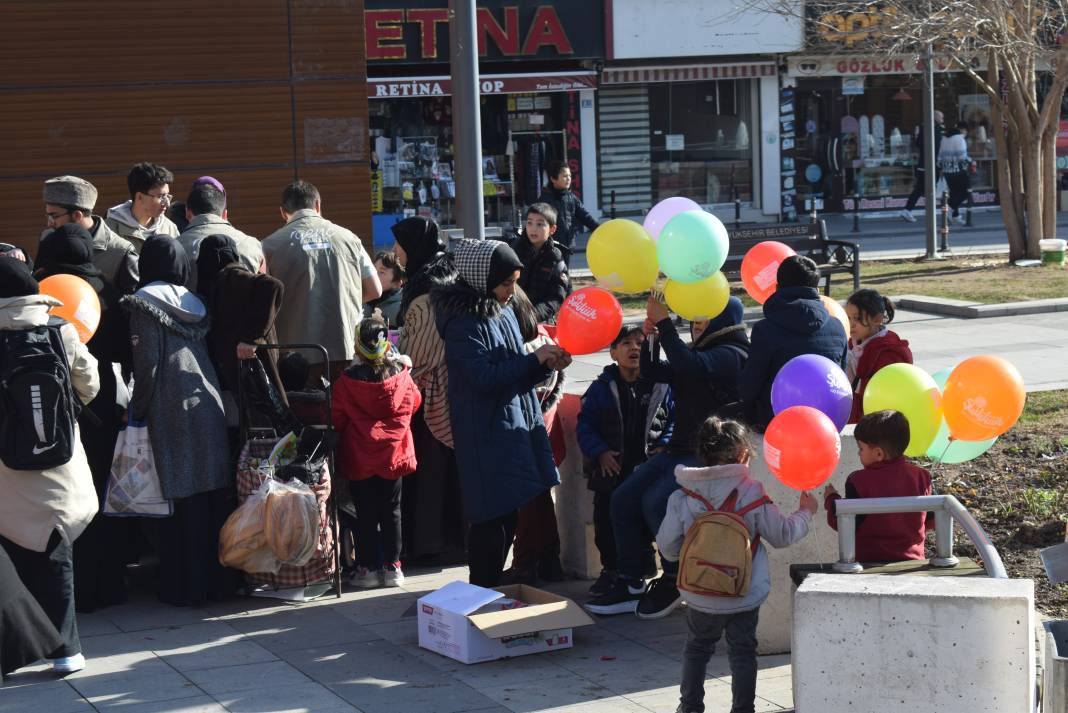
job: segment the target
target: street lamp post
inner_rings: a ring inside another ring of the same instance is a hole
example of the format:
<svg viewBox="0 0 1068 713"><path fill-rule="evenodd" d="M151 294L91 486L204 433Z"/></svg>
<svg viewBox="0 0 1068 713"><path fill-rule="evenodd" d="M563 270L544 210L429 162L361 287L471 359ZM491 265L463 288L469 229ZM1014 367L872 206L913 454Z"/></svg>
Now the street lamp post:
<svg viewBox="0 0 1068 713"><path fill-rule="evenodd" d="M483 190L482 179L480 108L478 54L476 36L476 15L475 0L449 0L450 15L450 66L453 86L452 109L455 173L458 224L463 230L465 237L479 239L484 237Z"/></svg>

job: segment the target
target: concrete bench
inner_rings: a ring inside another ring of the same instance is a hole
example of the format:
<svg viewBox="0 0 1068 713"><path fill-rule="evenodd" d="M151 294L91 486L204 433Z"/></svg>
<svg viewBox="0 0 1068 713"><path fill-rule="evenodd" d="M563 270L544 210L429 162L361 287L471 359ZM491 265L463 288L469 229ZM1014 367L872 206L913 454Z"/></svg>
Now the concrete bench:
<svg viewBox="0 0 1068 713"><path fill-rule="evenodd" d="M582 472L582 455L576 439L576 427L581 398L576 394L567 394L560 407L560 414L567 440L567 458L560 468L561 484L555 491L556 508L562 547L562 560L566 571L583 578L595 578L602 568L594 541L592 497ZM792 623L792 602L793 588L790 577L790 565L814 562L834 562L838 557L838 534L829 527L821 504L808 536L788 549L768 548L772 580L771 595L762 607L758 635L761 654L782 653L790 650ZM751 466L751 477L762 482L773 501L786 513L794 512L800 493L781 484L768 470L762 458L762 439L755 436L756 455ZM840 464L830 480L840 492L845 492L845 478L852 472L861 468L851 426L842 437L842 452Z"/></svg>

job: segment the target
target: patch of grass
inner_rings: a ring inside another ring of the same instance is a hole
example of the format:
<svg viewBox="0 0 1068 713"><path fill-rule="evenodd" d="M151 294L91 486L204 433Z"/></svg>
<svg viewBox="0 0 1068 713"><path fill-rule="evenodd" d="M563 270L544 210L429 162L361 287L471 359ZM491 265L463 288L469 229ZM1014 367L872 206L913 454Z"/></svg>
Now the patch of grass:
<svg viewBox="0 0 1068 713"><path fill-rule="evenodd" d="M1056 391L1045 391L1028 393L1024 410L1020 420L1021 424L1040 426L1062 427L1065 417L1068 413L1068 390L1058 390ZM1063 437L1059 440L1062 445L1068 445L1068 437Z"/></svg>
<svg viewBox="0 0 1068 713"><path fill-rule="evenodd" d="M1023 509L1035 517L1038 522L1045 522L1062 513L1068 504L1068 494L1059 489L1037 488L1031 487L1023 490L1021 496L1023 503Z"/></svg>

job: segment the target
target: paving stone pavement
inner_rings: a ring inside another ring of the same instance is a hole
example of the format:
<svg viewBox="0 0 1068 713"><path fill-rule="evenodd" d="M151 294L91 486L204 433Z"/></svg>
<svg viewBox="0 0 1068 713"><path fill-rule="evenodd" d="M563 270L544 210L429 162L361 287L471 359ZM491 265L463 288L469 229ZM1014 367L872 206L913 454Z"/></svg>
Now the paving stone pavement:
<svg viewBox="0 0 1068 713"><path fill-rule="evenodd" d="M629 616L607 617L576 631L573 649L469 666L418 648L414 603L420 595L468 575L465 567L410 572L403 588L353 592L297 606L266 599L237 598L200 609L175 608L146 598L78 617L88 668L61 680L43 662L9 676L0 692L0 713L74 713L115 710L124 713L331 713L491 713L551 711L558 713L673 713L677 705L685 622L681 609L665 619L646 623ZM792 710L790 658L786 656L760 657L756 711ZM709 666L705 700L709 711L730 709L730 674L725 655L719 653ZM582 602L589 583L577 581L546 587Z"/></svg>

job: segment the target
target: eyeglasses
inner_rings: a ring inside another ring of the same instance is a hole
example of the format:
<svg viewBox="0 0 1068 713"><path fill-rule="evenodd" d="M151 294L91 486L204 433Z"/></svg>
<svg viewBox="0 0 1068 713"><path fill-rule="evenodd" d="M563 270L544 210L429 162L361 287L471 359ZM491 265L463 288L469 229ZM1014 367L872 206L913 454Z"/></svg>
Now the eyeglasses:
<svg viewBox="0 0 1068 713"><path fill-rule="evenodd" d="M62 212L53 213L49 212L45 213L47 222L54 222L62 217L71 215L72 211L66 211Z"/></svg>
<svg viewBox="0 0 1068 713"><path fill-rule="evenodd" d="M143 194L154 199L164 205L170 204L172 200L172 196L169 194L153 194L145 192Z"/></svg>

